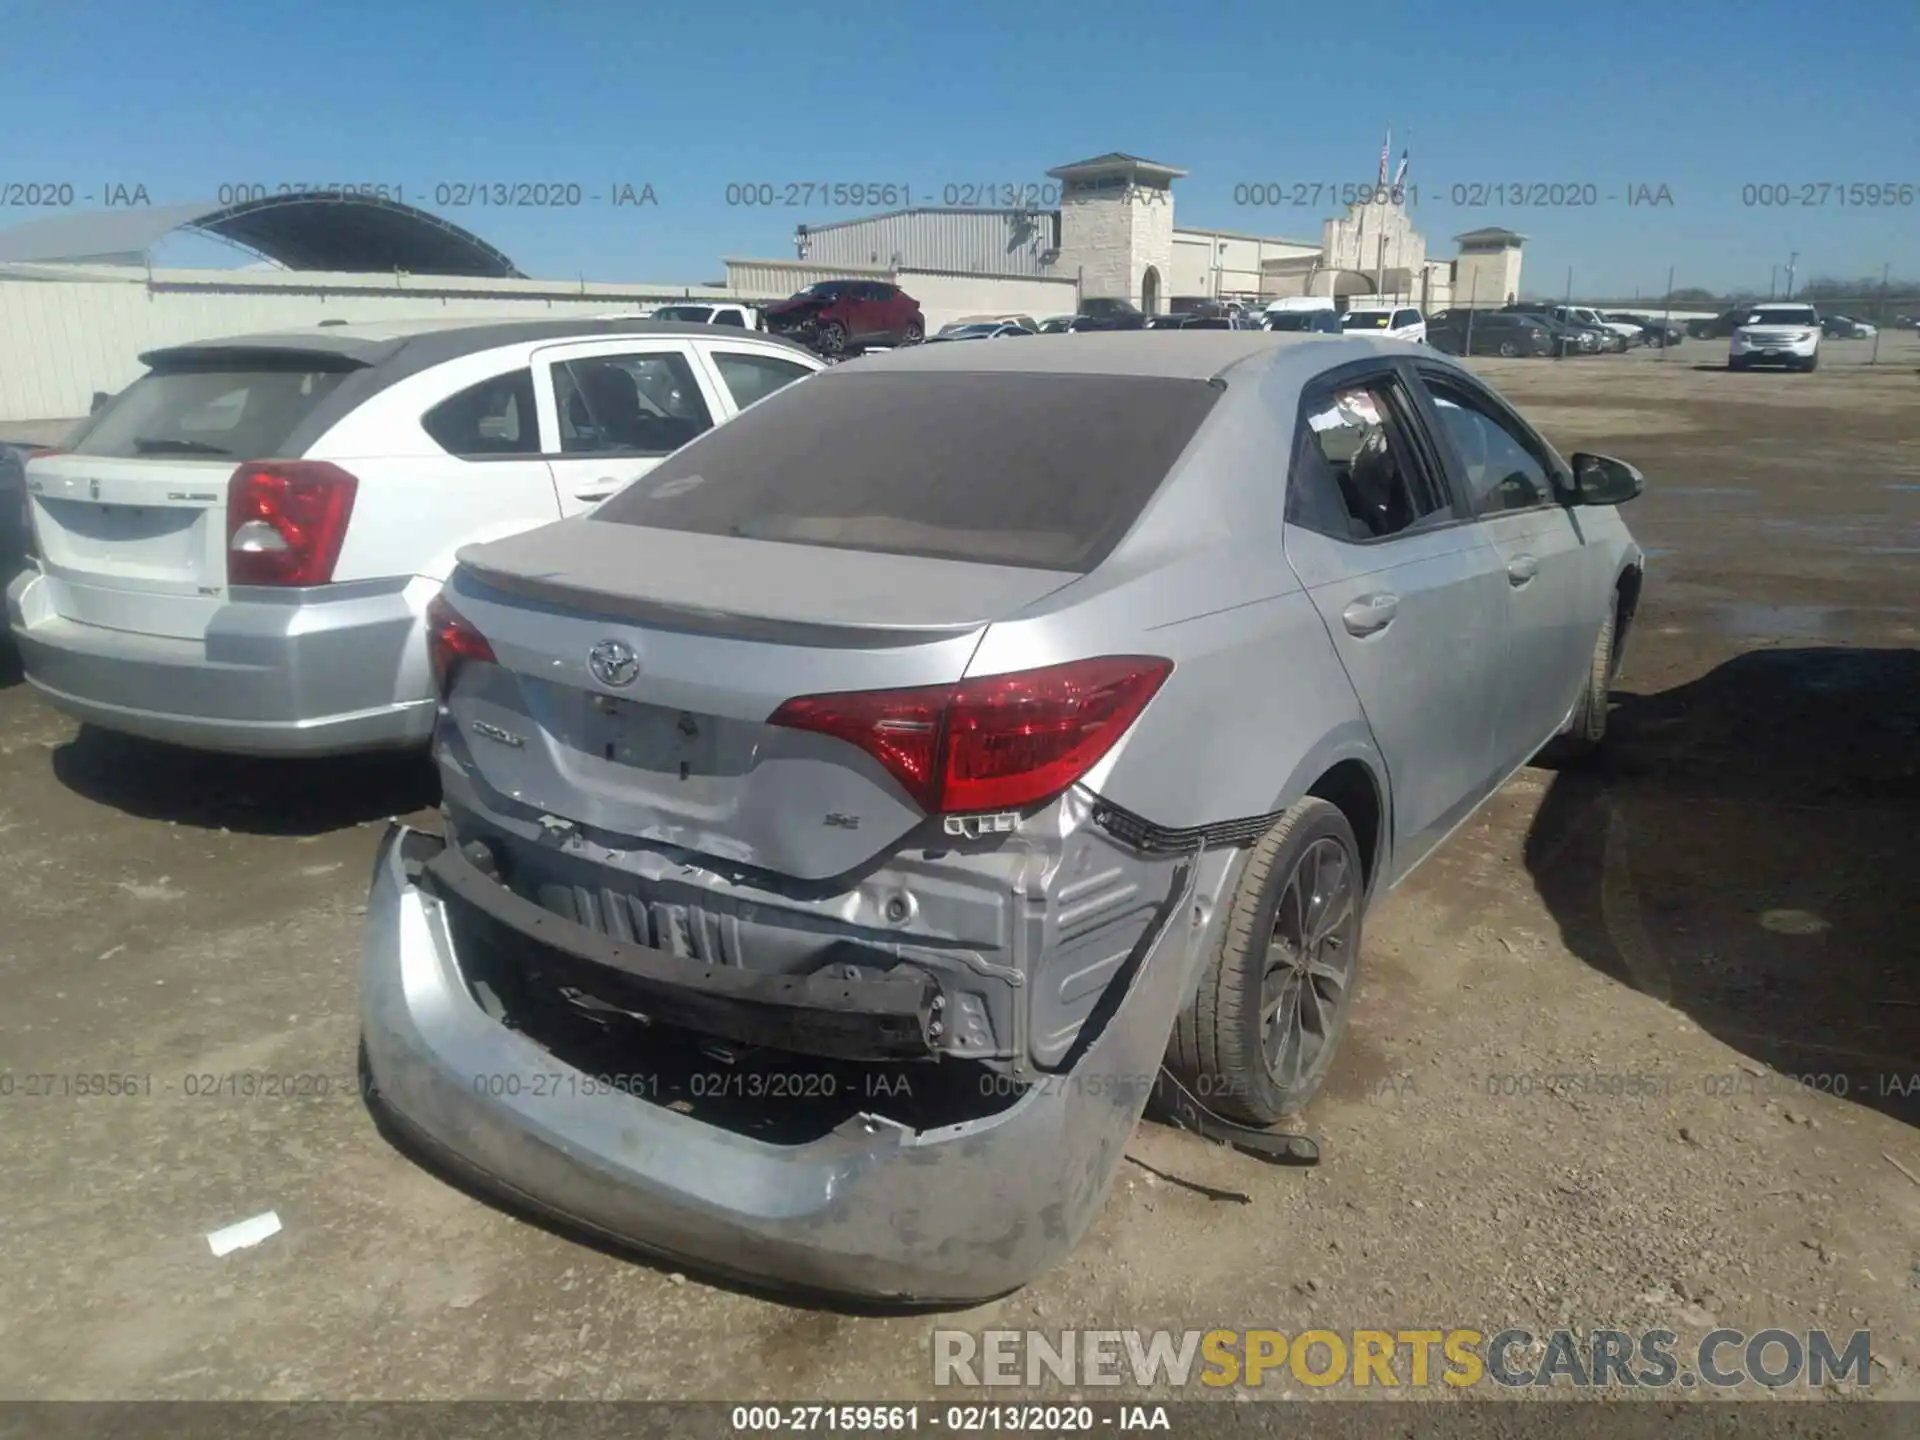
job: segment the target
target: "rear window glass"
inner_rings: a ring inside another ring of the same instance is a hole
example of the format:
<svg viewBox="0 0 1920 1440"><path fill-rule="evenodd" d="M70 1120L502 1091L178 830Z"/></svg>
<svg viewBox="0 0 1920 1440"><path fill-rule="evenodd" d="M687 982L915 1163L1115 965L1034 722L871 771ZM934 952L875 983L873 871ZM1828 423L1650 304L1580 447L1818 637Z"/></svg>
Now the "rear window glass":
<svg viewBox="0 0 1920 1440"><path fill-rule="evenodd" d="M592 512L597 521L798 544L1085 573L1099 565L1138 516L1222 393L1204 381L1130 376L925 372L829 376L785 389L676 454Z"/></svg>
<svg viewBox="0 0 1920 1440"><path fill-rule="evenodd" d="M291 433L348 377L349 371L275 367L163 369L150 372L109 403L67 447L71 453L115 458L263 458L283 456Z"/></svg>

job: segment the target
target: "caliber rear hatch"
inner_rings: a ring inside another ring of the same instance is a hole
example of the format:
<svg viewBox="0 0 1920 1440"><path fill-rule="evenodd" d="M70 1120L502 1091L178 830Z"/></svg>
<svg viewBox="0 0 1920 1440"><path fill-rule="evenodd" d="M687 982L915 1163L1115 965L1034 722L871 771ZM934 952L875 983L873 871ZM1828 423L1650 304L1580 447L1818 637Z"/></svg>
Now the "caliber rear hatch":
<svg viewBox="0 0 1920 1440"><path fill-rule="evenodd" d="M961 685L983 632L1093 570L1138 516L1218 396L1202 382L1040 374L876 372L832 375L775 395L681 451L592 514L465 551L448 599L477 635L441 647L484 646L495 663L461 667L448 709L481 780L523 806L605 832L812 881L842 874L883 853L951 797L955 716L967 707L974 780L1073 745L1089 726L1129 723L1149 695L1126 666L1066 655L1042 676L976 695Z"/></svg>
<svg viewBox="0 0 1920 1440"><path fill-rule="evenodd" d="M61 581L58 604L67 618L104 627L196 639L228 591L228 484L237 467L250 460L285 455L287 440L358 364L336 355L294 351L198 351L190 347L149 357L155 367L95 416L61 454L34 459L27 474L34 528L46 567Z"/></svg>

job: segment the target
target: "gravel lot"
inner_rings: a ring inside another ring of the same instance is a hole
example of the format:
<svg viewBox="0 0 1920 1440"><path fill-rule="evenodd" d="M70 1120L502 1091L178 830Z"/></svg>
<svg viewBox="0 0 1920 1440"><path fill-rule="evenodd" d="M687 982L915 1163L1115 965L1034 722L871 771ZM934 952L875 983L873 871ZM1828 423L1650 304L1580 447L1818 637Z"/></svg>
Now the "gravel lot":
<svg viewBox="0 0 1920 1440"><path fill-rule="evenodd" d="M1330 1092L1309 1116L1327 1157L1317 1170L1280 1170L1144 1125L1095 1233L1071 1260L1016 1296L954 1317L856 1315L788 1305L603 1252L506 1213L423 1170L377 1134L353 1086L360 909L381 824L434 803L424 762L258 764L198 757L82 732L38 703L0 652L0 1071L15 1077L0 1131L0 1252L12 1300L0 1309L0 1394L17 1398L906 1398L930 1393L929 1333L936 1325L1016 1328L1588 1325L1873 1330L1875 1395L1920 1397L1920 720L1920 344L1885 339L1880 366L1846 365L1841 341L1817 375L1727 374L1722 344L1570 362L1475 362L1566 449L1603 449L1641 465L1650 486L1627 516L1653 562L1616 698L1617 746L1602 773L1528 769L1370 919L1361 1006ZM329 1077L329 1096L188 1095L193 1077L248 1072ZM151 1075L146 1096L26 1097L25 1075ZM212 1258L206 1232L271 1208L286 1228L256 1248Z"/></svg>

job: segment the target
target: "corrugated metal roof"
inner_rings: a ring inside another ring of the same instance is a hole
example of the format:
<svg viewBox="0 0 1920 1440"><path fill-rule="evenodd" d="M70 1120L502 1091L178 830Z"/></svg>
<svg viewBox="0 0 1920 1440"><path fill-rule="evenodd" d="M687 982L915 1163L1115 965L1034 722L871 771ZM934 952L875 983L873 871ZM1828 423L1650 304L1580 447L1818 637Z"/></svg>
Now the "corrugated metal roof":
<svg viewBox="0 0 1920 1440"><path fill-rule="evenodd" d="M0 232L0 262L61 262L118 260L141 255L174 230L194 230L224 239L294 269L372 273L402 270L415 273L492 278L524 278L509 259L477 236L429 212L396 201L355 194L318 192L272 197L224 206L210 202L47 216Z"/></svg>
<svg viewBox="0 0 1920 1440"><path fill-rule="evenodd" d="M808 230L808 264L891 267L1027 277L1051 277L1059 272L1041 258L1058 247L1057 212L1041 210L919 208L892 212Z"/></svg>

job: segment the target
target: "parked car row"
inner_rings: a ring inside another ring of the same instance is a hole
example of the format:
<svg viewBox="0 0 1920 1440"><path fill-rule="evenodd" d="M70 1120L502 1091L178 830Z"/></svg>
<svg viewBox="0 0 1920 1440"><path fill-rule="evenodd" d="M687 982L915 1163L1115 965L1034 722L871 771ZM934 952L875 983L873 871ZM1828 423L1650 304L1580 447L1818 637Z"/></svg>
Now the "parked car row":
<svg viewBox="0 0 1920 1440"><path fill-rule="evenodd" d="M380 845L366 917L359 1009L369 1102L409 1144L480 1187L622 1242L749 1280L889 1300L972 1302L1007 1293L1064 1256L1091 1227L1150 1095L1191 1129L1265 1154L1298 1153L1277 1126L1325 1083L1353 1005L1366 913L1546 743L1598 744L1646 562L1616 511L1644 482L1618 459L1558 452L1489 386L1449 357L1375 329L1302 345L1260 334L1097 335L1041 346L913 345L840 363L747 328L654 321L448 322L320 328L168 347L64 445L26 465L36 556L6 597L27 680L58 708L104 728L217 750L295 755L431 744L443 795L437 834L395 823Z"/></svg>
<svg viewBox="0 0 1920 1440"><path fill-rule="evenodd" d="M1452 354L1496 355L1506 357L1563 357L1622 353L1637 346L1665 346L1678 343L1682 337L1680 327L1620 312L1601 312L1589 307L1543 302L1517 302L1495 309L1449 309L1428 318L1427 343Z"/></svg>

